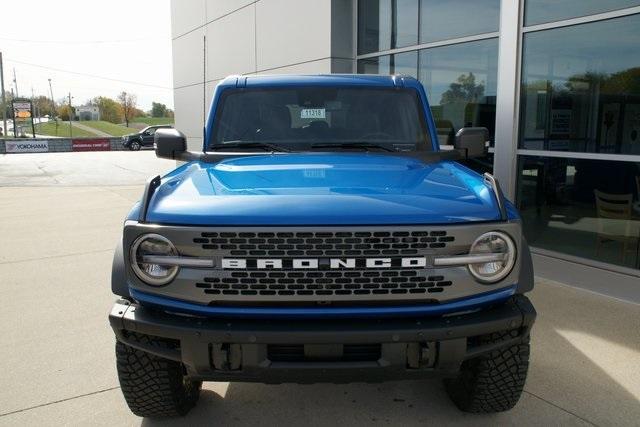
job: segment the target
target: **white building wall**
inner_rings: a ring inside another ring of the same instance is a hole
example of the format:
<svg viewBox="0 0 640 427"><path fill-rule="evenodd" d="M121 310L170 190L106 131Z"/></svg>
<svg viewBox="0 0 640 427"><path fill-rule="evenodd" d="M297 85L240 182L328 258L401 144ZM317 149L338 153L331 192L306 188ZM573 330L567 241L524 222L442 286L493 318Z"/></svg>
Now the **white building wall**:
<svg viewBox="0 0 640 427"><path fill-rule="evenodd" d="M339 72L353 72L353 53L352 26L353 0L171 0L172 18L174 97L176 128L187 135L189 149L198 150L202 147L202 127L215 85L226 76L233 74L309 74Z"/></svg>

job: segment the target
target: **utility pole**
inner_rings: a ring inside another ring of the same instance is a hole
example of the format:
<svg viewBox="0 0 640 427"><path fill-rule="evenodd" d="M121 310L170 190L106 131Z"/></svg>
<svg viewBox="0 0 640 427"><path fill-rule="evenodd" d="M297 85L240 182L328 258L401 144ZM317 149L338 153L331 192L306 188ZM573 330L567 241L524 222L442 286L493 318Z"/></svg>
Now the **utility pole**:
<svg viewBox="0 0 640 427"><path fill-rule="evenodd" d="M49 78L48 81L50 89L50 93L52 104L52 115L55 116L56 111L52 88L51 78Z"/></svg>
<svg viewBox="0 0 640 427"><path fill-rule="evenodd" d="M6 110L6 100L4 86L3 63L2 56L2 52L0 52L0 87L2 103L3 130L3 135L7 135L8 129L7 131Z"/></svg>
<svg viewBox="0 0 640 427"><path fill-rule="evenodd" d="M13 74L14 78L13 80L15 88L15 94L16 98L19 98L19 95L17 81L15 69L15 66L13 69Z"/></svg>
<svg viewBox="0 0 640 427"><path fill-rule="evenodd" d="M71 101L72 97L70 91L68 95L69 103L69 127L70 125L69 131L69 135L71 139L72 136L72 108Z"/></svg>
<svg viewBox="0 0 640 427"><path fill-rule="evenodd" d="M51 78L48 78L49 88L50 86L50 92L52 104L52 112L50 115L50 121L52 118L55 122L56 134L57 137L58 135L58 128L57 113L54 99L53 94L52 87Z"/></svg>
<svg viewBox="0 0 640 427"><path fill-rule="evenodd" d="M15 113L12 106L11 110L11 114L13 118L13 123L14 137L18 138L17 137L17 130L15 118ZM15 89L11 88L11 97L12 103L15 99L14 90Z"/></svg>
<svg viewBox="0 0 640 427"><path fill-rule="evenodd" d="M33 86L31 86L31 93L32 91L31 99L32 109L35 114L36 117L39 117L37 106L33 103L35 99ZM32 118L32 123L33 121L33 116ZM35 138L35 135L34 136Z"/></svg>

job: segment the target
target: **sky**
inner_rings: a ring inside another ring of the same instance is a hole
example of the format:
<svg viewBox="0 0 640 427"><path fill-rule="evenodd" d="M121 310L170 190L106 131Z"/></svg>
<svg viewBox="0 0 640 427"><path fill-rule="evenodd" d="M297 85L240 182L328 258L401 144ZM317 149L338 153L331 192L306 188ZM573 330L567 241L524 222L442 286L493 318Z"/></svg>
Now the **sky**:
<svg viewBox="0 0 640 427"><path fill-rule="evenodd" d="M82 105L95 96L115 97L123 90L137 95L138 108L149 110L153 101L163 103L173 109L170 6L168 0L123 0L91 1L69 0L60 1L44 0L0 0L0 50L3 54L5 90L15 89L13 71L15 67L18 91L21 97L44 95L50 97L48 78L52 81L53 96L57 101L71 93L73 105Z"/></svg>

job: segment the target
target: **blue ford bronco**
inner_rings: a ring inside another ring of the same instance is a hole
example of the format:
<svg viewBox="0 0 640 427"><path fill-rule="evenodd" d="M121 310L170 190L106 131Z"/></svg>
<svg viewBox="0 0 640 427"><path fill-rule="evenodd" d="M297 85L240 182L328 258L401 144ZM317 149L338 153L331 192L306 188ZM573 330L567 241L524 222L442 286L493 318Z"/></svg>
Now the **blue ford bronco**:
<svg viewBox="0 0 640 427"><path fill-rule="evenodd" d="M533 288L532 260L522 233L520 216L490 174L479 175L468 167L475 157L483 155L488 137L485 128L462 128L450 150L441 149L423 85L413 78L399 76L325 75L317 76L230 76L215 87L201 151L188 151L185 136L175 129L159 130L155 133L156 156L185 162L171 173L149 179L142 197L126 218L121 242L116 249L112 272L112 291L119 297L108 318L116 336L117 369L123 395L134 414L149 417L185 415L197 402L203 381L236 381L269 383L362 382L439 377L456 406L466 412L497 412L513 408L522 393L529 364L529 335L537 313L525 294Z"/></svg>

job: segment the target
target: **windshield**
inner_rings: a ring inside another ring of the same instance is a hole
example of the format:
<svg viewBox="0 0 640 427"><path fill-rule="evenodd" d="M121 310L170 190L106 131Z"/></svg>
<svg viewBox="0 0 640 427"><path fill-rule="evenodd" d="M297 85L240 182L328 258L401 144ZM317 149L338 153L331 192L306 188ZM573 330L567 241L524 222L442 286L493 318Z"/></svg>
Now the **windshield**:
<svg viewBox="0 0 640 427"><path fill-rule="evenodd" d="M325 149L334 145L349 148L361 147L366 149L378 146L389 151L433 151L417 92L410 89L376 88L295 87L293 88L235 89L224 91L214 122L214 129L209 145L209 149L223 148L225 143L237 147L245 143L249 146L258 143L274 144L295 151L321 147Z"/></svg>

